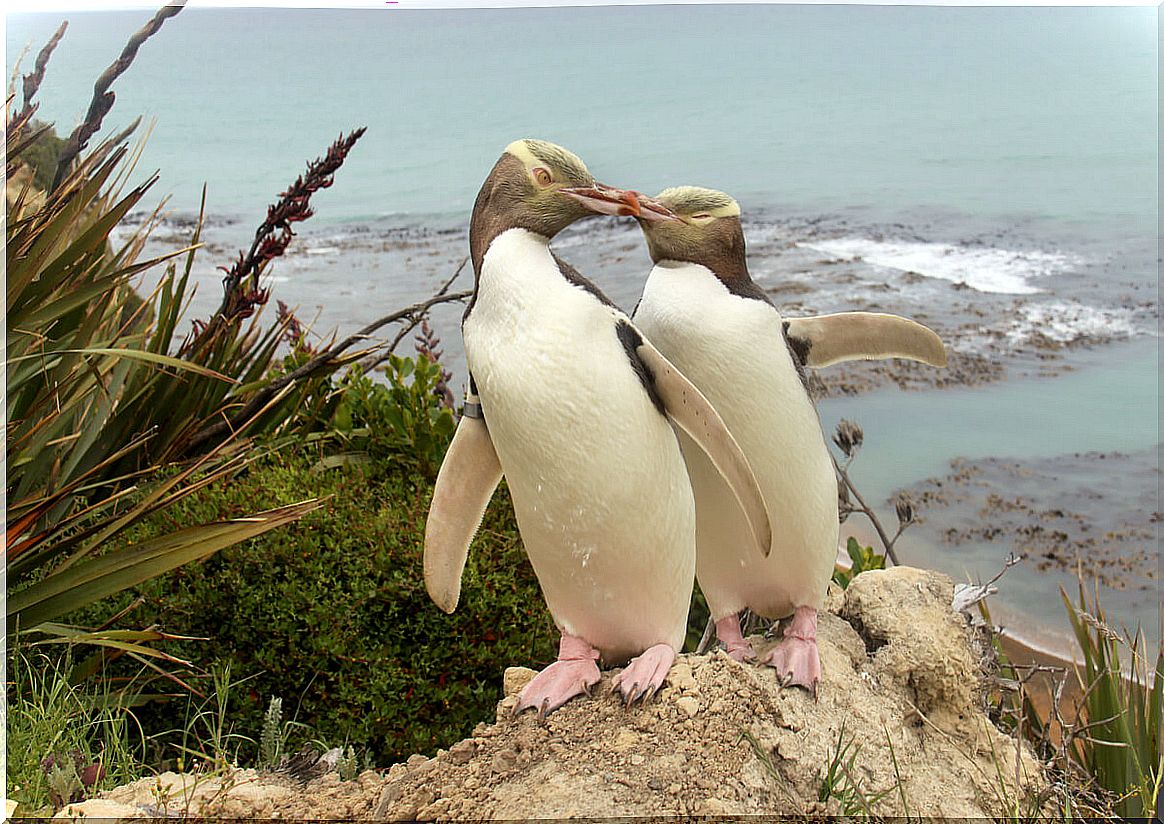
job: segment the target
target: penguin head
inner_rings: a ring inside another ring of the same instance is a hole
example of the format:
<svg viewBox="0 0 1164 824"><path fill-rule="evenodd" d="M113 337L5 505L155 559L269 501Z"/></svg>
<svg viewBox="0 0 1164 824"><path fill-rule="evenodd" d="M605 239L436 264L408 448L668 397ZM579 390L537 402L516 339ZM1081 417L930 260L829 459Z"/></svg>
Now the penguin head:
<svg viewBox="0 0 1164 824"><path fill-rule="evenodd" d="M681 186L665 189L653 198L641 198L638 220L644 232L653 261L672 260L699 263L722 275L729 269L735 270L745 265L746 248L740 218L741 211L738 203L730 196L720 191L694 186ZM672 215L669 219L657 215Z"/></svg>
<svg viewBox="0 0 1164 824"><path fill-rule="evenodd" d="M474 207L470 225L470 248L475 272L479 274L485 251L495 237L511 228L523 228L549 239L577 220L596 214L638 216L640 211L637 193L599 184L579 157L561 146L543 140L523 139L509 144L480 189Z"/></svg>
<svg viewBox="0 0 1164 824"><path fill-rule="evenodd" d="M579 157L561 146L543 140L523 139L509 144L481 189L474 211L474 219L482 217L507 228L520 227L550 238L577 220L596 214L635 216L639 213L637 194L598 183Z"/></svg>

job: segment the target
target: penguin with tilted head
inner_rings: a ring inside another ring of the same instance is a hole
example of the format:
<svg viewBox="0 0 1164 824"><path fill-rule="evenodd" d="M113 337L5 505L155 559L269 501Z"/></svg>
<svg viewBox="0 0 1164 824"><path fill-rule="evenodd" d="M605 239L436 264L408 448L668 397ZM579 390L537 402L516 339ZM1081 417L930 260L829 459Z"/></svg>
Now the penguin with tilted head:
<svg viewBox="0 0 1164 824"><path fill-rule="evenodd" d="M816 640L817 618L835 562L838 540L838 482L816 409L802 379L804 367L819 367L846 360L904 357L944 367L946 354L939 336L920 324L892 315L857 312L785 320L749 276L738 203L722 191L680 186L640 200L640 220L654 264L633 319L645 336L701 390L723 418L747 456L763 492L773 530L770 552L764 557L750 550L740 511L699 451L684 443L697 507L697 578L728 654L739 661L756 658L751 646L742 636L738 614L745 608L773 620L792 616L780 643L765 658L783 682L815 690L821 672ZM656 219L662 213L674 214L676 220Z"/></svg>
<svg viewBox="0 0 1164 824"><path fill-rule="evenodd" d="M471 219L469 242L476 286L462 326L470 383L465 411L440 470L426 526L423 572L430 597L446 612L455 609L469 546L500 477L507 480L522 540L561 636L558 659L521 691L515 713L530 707L547 714L599 681L598 659L612 666L631 661L615 680L625 702L648 699L661 685L684 638L695 560L695 511L691 486L672 422L698 445L746 515L749 546L759 555L771 540L762 496L743 453L707 400L640 335L626 315L548 247L551 239L568 225L592 214L641 216L636 194L597 184L581 160L566 149L544 141L520 140L509 145L480 190ZM656 209L651 219L673 219Z"/></svg>

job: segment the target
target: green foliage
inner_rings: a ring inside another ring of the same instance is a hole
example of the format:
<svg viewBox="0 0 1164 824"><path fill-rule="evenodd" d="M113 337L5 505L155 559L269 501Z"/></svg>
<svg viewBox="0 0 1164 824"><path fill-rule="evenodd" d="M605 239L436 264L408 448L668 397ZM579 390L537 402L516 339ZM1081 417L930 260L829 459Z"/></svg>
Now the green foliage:
<svg viewBox="0 0 1164 824"><path fill-rule="evenodd" d="M885 555L876 553L872 547L862 547L854 537L850 537L847 542L846 549L853 564L849 570L834 570L832 580L839 585L842 589L846 589L854 577L864 571L885 568Z"/></svg>
<svg viewBox="0 0 1164 824"><path fill-rule="evenodd" d="M697 582L693 591L692 601L689 610L683 651L691 653L697 650L710 617L710 611L705 598Z"/></svg>
<svg viewBox="0 0 1164 824"><path fill-rule="evenodd" d="M278 765L282 752L282 737L283 729L282 698L272 695L263 722L259 748L259 760L261 764L269 768Z"/></svg>
<svg viewBox="0 0 1164 824"><path fill-rule="evenodd" d="M110 232L143 199L156 177L124 192L133 167L124 137L103 143L79 160L54 190L38 198L28 188L12 203L6 224L6 394L8 623L19 631L105 644L143 659L146 639L82 633L51 623L69 609L92 602L230 544L294 520L312 508L310 501L230 522L178 527L108 553L108 546L138 519L167 507L199 485L239 469L247 459L231 453L233 436L215 444L199 459L175 473L168 470L198 428L225 414L235 384L258 379L270 366L279 330L260 335L231 326L205 357L173 356L174 334L184 303L195 243L152 260L140 260L152 220L115 246ZM43 140L25 119L8 120L7 145L9 163L21 163ZM145 270L166 266L158 289L143 300L130 281ZM185 258L181 275L173 260Z"/></svg>
<svg viewBox="0 0 1164 824"><path fill-rule="evenodd" d="M33 184L39 191L47 191L51 185L56 171L58 158L65 141L56 134L55 130L48 128L25 151L21 157L22 162L26 163L33 172ZM34 120L30 125L33 131L43 128L43 124Z"/></svg>
<svg viewBox="0 0 1164 824"><path fill-rule="evenodd" d="M469 733L476 722L490 718L499 695L502 665L517 662L539 667L554 659L556 634L519 540L508 496L499 494L490 507L466 567L461 607L449 617L432 604L424 588L420 550L432 484L407 472L376 473L364 466L321 471L318 454L283 453L271 456L231 483L217 484L183 500L173 511L138 528L134 538L144 539L172 518L182 521L226 517L310 494L327 500L326 508L287 528L223 552L136 589L146 600L134 616L179 634L210 638L203 642L169 642L165 649L175 655L230 662L247 684L225 715L232 729L259 735L270 696L282 696L285 713L324 740L343 741L371 752L379 764L449 745ZM143 707L137 714L148 731L164 730L173 706ZM242 741L239 755L245 761L258 757L257 744ZM133 597L128 593L104 609L114 612ZM104 616L90 612L76 620L98 624Z"/></svg>
<svg viewBox="0 0 1164 824"><path fill-rule="evenodd" d="M843 720L835 746L818 792L818 801L826 802L833 798L839 803L841 815L848 817L872 817L872 807L888 794L890 789L874 794L866 792L861 786L856 776L855 762L861 746L851 737L846 740Z"/></svg>
<svg viewBox="0 0 1164 824"><path fill-rule="evenodd" d="M327 458L327 465L356 461L375 461L404 470L418 472L429 480L434 480L455 428L452 411L438 403L437 389L442 379L442 366L424 356L404 357L391 354L383 370L387 383L376 382L353 366L340 381L340 399L327 430L342 444L342 453Z"/></svg>
<svg viewBox="0 0 1164 824"><path fill-rule="evenodd" d="M67 657L57 658L24 646L8 651L8 702L6 724L6 797L19 802L21 816L52 815L54 792L58 801L68 802L138 777L141 740L127 710L117 697L96 687L78 688L70 684L71 661ZM89 787L83 778L93 778L99 763L101 776ZM14 695L22 696L20 701L11 700Z"/></svg>
<svg viewBox="0 0 1164 824"><path fill-rule="evenodd" d="M1073 604L1065 592L1061 592L1076 639L1084 660L1082 669L1077 671L1083 693L1087 733L1075 737L1069 753L1101 787L1118 798L1114 808L1124 818L1147 818L1156 812L1164 774L1164 751L1161 746L1162 700L1164 693L1164 642L1154 656L1147 650L1142 633L1130 638L1126 632L1122 638L1108 626L1097 595L1090 601L1080 580L1078 604ZM1131 655L1125 672L1121 665L1121 646Z"/></svg>

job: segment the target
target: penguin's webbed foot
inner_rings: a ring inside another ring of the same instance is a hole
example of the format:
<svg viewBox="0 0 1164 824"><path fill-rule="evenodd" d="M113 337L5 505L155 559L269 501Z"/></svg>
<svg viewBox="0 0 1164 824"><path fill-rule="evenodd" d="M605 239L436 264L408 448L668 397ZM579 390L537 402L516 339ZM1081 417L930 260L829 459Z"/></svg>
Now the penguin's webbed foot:
<svg viewBox="0 0 1164 824"><path fill-rule="evenodd" d="M597 663L599 654L590 644L579 638L563 634L561 641L558 660L537 674L522 690L512 712L515 717L526 709L537 708L539 718L543 718L578 695L590 695L592 686L600 681L601 675Z"/></svg>
<svg viewBox="0 0 1164 824"><path fill-rule="evenodd" d="M676 657L675 649L666 644L658 644L651 647L635 658L619 673L614 678L612 684L621 693L625 705L629 706L641 699L645 703L660 689Z"/></svg>
<svg viewBox="0 0 1164 824"><path fill-rule="evenodd" d="M715 622L717 638L725 646L728 656L739 663L756 659L756 654L750 643L743 637L738 614L733 613Z"/></svg>
<svg viewBox="0 0 1164 824"><path fill-rule="evenodd" d="M768 653L763 662L775 669L782 686L801 686L810 691L815 698L822 673L816 636L817 610L807 607L798 607L792 621L784 631L784 638Z"/></svg>

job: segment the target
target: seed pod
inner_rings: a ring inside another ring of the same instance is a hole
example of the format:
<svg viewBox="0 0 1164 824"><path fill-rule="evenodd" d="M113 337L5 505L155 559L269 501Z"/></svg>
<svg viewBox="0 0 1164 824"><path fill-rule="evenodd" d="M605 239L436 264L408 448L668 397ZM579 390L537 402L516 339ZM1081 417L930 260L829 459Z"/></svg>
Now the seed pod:
<svg viewBox="0 0 1164 824"><path fill-rule="evenodd" d="M912 501L909 495L903 492L896 497L895 504L896 511L900 526L904 527L914 522L916 515Z"/></svg>
<svg viewBox="0 0 1164 824"><path fill-rule="evenodd" d="M851 458L863 443L863 431L858 424L843 418L838 424L834 435L833 440L846 456Z"/></svg>

